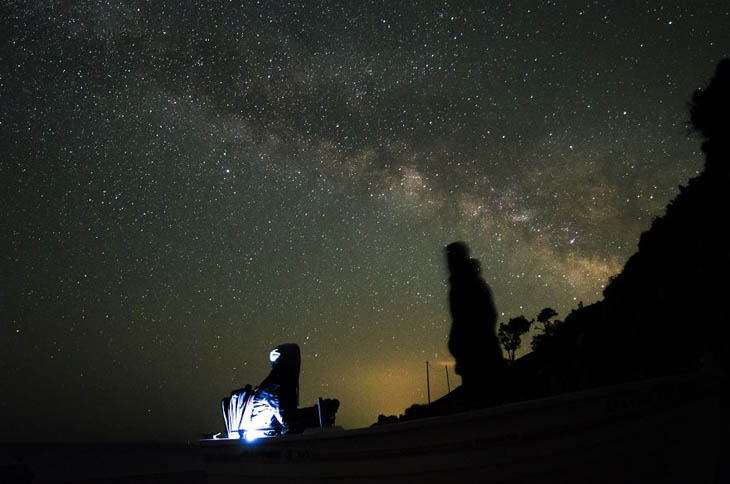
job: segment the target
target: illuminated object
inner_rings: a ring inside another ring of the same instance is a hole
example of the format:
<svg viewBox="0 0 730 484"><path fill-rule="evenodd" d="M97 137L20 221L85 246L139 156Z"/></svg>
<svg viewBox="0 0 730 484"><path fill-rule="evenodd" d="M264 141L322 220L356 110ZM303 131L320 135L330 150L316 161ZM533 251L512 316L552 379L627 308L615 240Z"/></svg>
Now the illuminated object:
<svg viewBox="0 0 730 484"><path fill-rule="evenodd" d="M261 438L274 437L278 435L276 429L253 429L243 432L243 438L248 442L253 442Z"/></svg>
<svg viewBox="0 0 730 484"><path fill-rule="evenodd" d="M301 361L299 347L295 344L284 344L276 347L268 355L273 368L265 380L256 388L248 385L242 389L233 391L229 397L223 399L222 404L228 439L244 439L249 442L265 437L271 437L287 433L290 425L289 418L296 411L298 403L298 381Z"/></svg>
<svg viewBox="0 0 730 484"><path fill-rule="evenodd" d="M226 423L228 439L238 439L243 438L247 441L253 441L263 437L271 437L281 434L283 419L279 410L277 396L267 391L263 388L254 389L249 386L241 390L232 392L231 397L224 399L224 419ZM280 424L277 428L272 424ZM226 401L228 406L226 410Z"/></svg>

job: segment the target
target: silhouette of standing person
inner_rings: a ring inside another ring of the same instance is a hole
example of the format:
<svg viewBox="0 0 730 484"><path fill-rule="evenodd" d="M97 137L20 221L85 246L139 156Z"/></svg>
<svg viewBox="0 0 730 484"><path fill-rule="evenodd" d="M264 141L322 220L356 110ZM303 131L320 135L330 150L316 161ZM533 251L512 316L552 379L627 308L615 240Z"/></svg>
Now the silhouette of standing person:
<svg viewBox="0 0 730 484"><path fill-rule="evenodd" d="M481 276L481 269L478 260L469 258L469 247L463 242L453 242L446 247L446 255L450 279L449 303L452 317L452 324L448 343L448 347L456 362L455 372L461 376L463 385L470 395L480 401L497 400L494 390L490 395L489 389L500 388L504 364L502 353L496 334L497 313L489 287Z"/></svg>

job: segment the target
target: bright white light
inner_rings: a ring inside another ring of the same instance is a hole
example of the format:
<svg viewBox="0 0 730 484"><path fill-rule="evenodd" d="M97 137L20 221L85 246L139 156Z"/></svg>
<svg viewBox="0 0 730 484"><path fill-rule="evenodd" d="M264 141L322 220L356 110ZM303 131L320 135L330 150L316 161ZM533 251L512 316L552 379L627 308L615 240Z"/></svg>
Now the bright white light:
<svg viewBox="0 0 730 484"><path fill-rule="evenodd" d="M280 356L279 350L275 349L270 352L270 362L273 363L278 360L278 359Z"/></svg>
<svg viewBox="0 0 730 484"><path fill-rule="evenodd" d="M265 431L257 429L253 429L245 431L244 435L244 439L248 442L252 442L257 440L263 437L268 437L268 436Z"/></svg>

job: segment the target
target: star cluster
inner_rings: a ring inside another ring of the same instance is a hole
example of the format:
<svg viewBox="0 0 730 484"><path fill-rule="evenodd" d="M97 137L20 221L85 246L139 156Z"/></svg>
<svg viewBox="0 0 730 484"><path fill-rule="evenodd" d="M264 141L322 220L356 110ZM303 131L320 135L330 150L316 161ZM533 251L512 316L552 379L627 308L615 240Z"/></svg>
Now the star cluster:
<svg viewBox="0 0 730 484"><path fill-rule="evenodd" d="M602 288L635 250L639 235L702 164L698 140L688 135L686 100L709 78L718 59L730 54L730 7L725 1L675 2L384 2L141 2L5 2L3 6L0 127L2 148L1 367L9 391L0 401L5 439L106 440L192 439L221 427L218 401L232 389L264 378L271 346L294 341L302 347L301 405L310 405L318 395L342 400L338 421L347 427L369 425L381 413L396 413L426 398L424 361L448 365L445 243L466 240L480 261L503 320L552 306L563 316L575 306L600 299ZM447 386L436 372L431 396L442 396Z"/></svg>

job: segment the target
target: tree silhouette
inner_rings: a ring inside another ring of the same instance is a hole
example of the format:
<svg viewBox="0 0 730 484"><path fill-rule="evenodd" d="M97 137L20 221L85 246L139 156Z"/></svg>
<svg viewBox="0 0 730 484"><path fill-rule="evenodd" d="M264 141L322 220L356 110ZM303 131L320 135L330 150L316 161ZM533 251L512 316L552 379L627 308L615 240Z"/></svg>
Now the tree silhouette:
<svg viewBox="0 0 730 484"><path fill-rule="evenodd" d="M501 323L499 327L498 338L503 347L508 354L510 361L514 361L516 351L521 345L521 336L527 332L528 332L531 326L534 321L526 319L523 314L519 316L511 319L506 323Z"/></svg>
<svg viewBox="0 0 730 484"><path fill-rule="evenodd" d="M536 318L538 322L542 323L544 326L548 326L550 323L550 319L558 315L558 314L553 308L547 307L542 309Z"/></svg>
<svg viewBox="0 0 730 484"><path fill-rule="evenodd" d="M559 314L552 308L548 307L542 309L536 318L538 322L542 323L542 333L535 334L531 342L531 347L533 351L535 351L544 346L548 340L554 336L559 322L553 323L550 320Z"/></svg>

